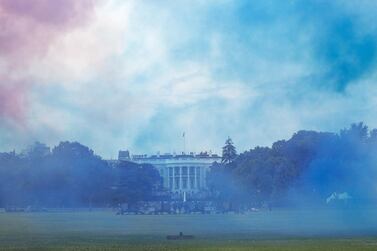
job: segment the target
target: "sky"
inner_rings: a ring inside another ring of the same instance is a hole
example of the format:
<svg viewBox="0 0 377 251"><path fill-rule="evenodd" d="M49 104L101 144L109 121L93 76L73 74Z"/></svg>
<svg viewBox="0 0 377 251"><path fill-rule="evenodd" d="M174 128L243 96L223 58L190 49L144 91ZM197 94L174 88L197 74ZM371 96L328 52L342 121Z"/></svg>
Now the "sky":
<svg viewBox="0 0 377 251"><path fill-rule="evenodd" d="M186 1L152 0L0 0L0 151L21 150L36 140L53 146L64 140L77 141L88 146L104 158L116 158L118 150L130 149L132 154L183 151L183 131L186 136L186 150L197 152L208 150L219 153L227 137L232 138L239 152L258 146L268 146L279 139L287 139L295 132L301 129L336 132L354 122L363 121L372 128L377 127L377 74L376 70L377 44L377 2L372 0L296 1L265 0L255 1L231 0Z"/></svg>

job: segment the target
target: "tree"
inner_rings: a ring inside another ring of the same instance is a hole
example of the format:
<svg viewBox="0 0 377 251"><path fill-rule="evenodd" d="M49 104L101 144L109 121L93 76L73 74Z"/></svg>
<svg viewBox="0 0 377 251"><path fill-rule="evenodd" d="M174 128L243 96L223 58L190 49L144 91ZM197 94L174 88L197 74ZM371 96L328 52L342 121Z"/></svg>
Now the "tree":
<svg viewBox="0 0 377 251"><path fill-rule="evenodd" d="M23 157L27 158L31 160L38 161L42 160L43 158L51 154L50 147L49 147L45 144L41 143L38 141L36 141L25 150L23 152L21 155Z"/></svg>
<svg viewBox="0 0 377 251"><path fill-rule="evenodd" d="M341 130L340 135L340 136L343 140L354 141L350 143L357 141L361 142L366 140L368 137L368 132L369 134L368 127L369 126L364 125L363 122L358 122L360 123L353 123L349 129L345 129Z"/></svg>
<svg viewBox="0 0 377 251"><path fill-rule="evenodd" d="M115 202L120 203L126 202L131 204L139 201L151 199L154 191L158 191L162 184L162 179L157 169L153 166L149 164L137 164L132 162L124 161L120 161L114 170L115 172L115 193L114 198Z"/></svg>
<svg viewBox="0 0 377 251"><path fill-rule="evenodd" d="M235 146L234 146L232 141L230 137L229 136L225 143L225 145L223 148L222 159L222 163L228 164L234 160L237 156L237 154Z"/></svg>
<svg viewBox="0 0 377 251"><path fill-rule="evenodd" d="M82 206L103 205L110 199L108 194L111 187L111 170L105 161L98 156L94 154L93 150L77 142L61 142L59 145L53 148L51 158L49 171L44 175L49 175L49 182L45 185L49 187L49 191L53 191L52 196L55 202L65 206Z"/></svg>

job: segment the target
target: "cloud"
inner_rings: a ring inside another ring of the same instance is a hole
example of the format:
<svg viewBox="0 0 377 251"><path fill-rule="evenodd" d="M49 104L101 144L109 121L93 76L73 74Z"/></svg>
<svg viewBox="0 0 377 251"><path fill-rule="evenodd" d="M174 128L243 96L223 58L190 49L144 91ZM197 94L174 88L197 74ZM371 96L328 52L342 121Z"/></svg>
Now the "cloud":
<svg viewBox="0 0 377 251"><path fill-rule="evenodd" d="M361 78L372 72L375 67L376 61L376 46L377 38L376 30L373 24L365 24L364 20L369 11L359 6L367 6L374 7L365 1L356 8L351 1L343 1L323 2L309 1L305 4L298 4L296 8L304 22L304 27L315 31L312 36L312 53L318 65L317 76L325 83L320 86L342 92L354 81Z"/></svg>
<svg viewBox="0 0 377 251"><path fill-rule="evenodd" d="M24 86L20 83L18 83L13 86L4 85L0 85L0 118L7 117L5 118L10 118L15 121L20 122L22 125L22 119L23 109L26 104L25 103L25 97L23 96L24 92Z"/></svg>
<svg viewBox="0 0 377 251"><path fill-rule="evenodd" d="M107 0L98 1L40 1L30 7L19 1L1 1L1 20L17 20L12 24L4 21L7 32L0 39L0 53L5 54L0 60L0 73L8 75L8 80L0 85L4 97L15 95L11 99L3 98L0 116L15 119L24 118L23 133L3 121L1 125L3 148L18 147L37 139L53 145L60 140L77 140L88 145L107 158L116 155L117 150L128 148L134 153L162 151L179 151L182 147L180 136L186 130L188 149L196 151L208 149L219 150L227 136L231 136L241 151L257 145L267 145L278 139L287 138L296 130L309 129L337 131L352 122L364 120L372 127L377 125L373 115L377 102L372 94L375 80L375 39L377 34L374 13L377 6L367 1L357 4L346 1L262 1L169 1L160 2ZM51 12L59 6L63 10L52 17ZM10 135L15 135L16 142L12 142ZM18 44L26 44L19 50Z"/></svg>
<svg viewBox="0 0 377 251"><path fill-rule="evenodd" d="M33 59L43 57L52 41L68 30L80 24L87 19L93 5L92 0L74 1L69 1L58 0L54 1L42 0L31 1L15 0L0 0L0 26L2 33L0 36L1 74L0 83L1 96L0 111L0 116L6 119L20 119L24 116L28 90L33 81L23 74L28 65Z"/></svg>
<svg viewBox="0 0 377 251"><path fill-rule="evenodd" d="M32 2L20 0L0 0L0 16L2 32L0 39L0 52L3 56L7 56L7 63L19 64L24 60L44 53L48 47L50 42L57 36L68 29L83 23L88 17L94 4L92 0L75 1L71 0L66 1L62 0L51 1L45 0L37 0Z"/></svg>

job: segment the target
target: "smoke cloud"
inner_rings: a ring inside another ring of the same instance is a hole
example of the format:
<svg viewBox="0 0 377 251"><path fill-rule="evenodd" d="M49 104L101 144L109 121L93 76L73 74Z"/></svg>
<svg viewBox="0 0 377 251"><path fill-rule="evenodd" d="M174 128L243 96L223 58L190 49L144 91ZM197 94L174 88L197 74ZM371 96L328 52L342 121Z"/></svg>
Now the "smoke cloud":
<svg viewBox="0 0 377 251"><path fill-rule="evenodd" d="M0 0L0 25L4 31L0 37L0 88L4 97L1 101L0 150L20 149L34 139L53 146L62 140L78 141L93 148L106 158L115 157L118 149L129 149L132 153L182 151L180 136L184 130L187 134L187 150L199 152L205 150L219 151L225 139L230 135L241 152L257 145L270 145L277 139L290 137L294 132L302 129L335 132L340 128L355 121L363 121L372 127L377 127L375 80L377 31L375 13L377 6L369 1L362 1L357 5L349 1L292 1L288 3L274 0L251 2L246 1L166 2L109 0L97 1L42 1ZM22 119L27 134L7 125L9 121L20 123Z"/></svg>
<svg viewBox="0 0 377 251"><path fill-rule="evenodd" d="M35 80L28 76L27 70L31 62L40 58L44 57L51 43L56 39L63 36L67 31L85 23L87 21L94 6L94 1L90 0L77 1L71 0L58 0L54 1L44 0L29 1L21 0L0 0L0 27L1 31L0 40L0 117L4 119L9 119L20 123L26 115L26 111L28 104L28 93Z"/></svg>

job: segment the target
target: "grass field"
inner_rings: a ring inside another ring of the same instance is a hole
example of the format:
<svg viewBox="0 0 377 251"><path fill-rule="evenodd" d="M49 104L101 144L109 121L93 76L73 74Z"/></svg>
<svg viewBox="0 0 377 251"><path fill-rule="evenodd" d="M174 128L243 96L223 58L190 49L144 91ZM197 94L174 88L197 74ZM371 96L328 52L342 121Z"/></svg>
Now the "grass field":
<svg viewBox="0 0 377 251"><path fill-rule="evenodd" d="M365 210L361 212L314 211L302 210L298 211L288 210L271 211L241 215L136 215L118 216L111 212L21 213L0 213L0 250L377 250L377 215L374 210ZM175 241L166 241L166 234L176 234L181 231L195 236L195 240Z"/></svg>

